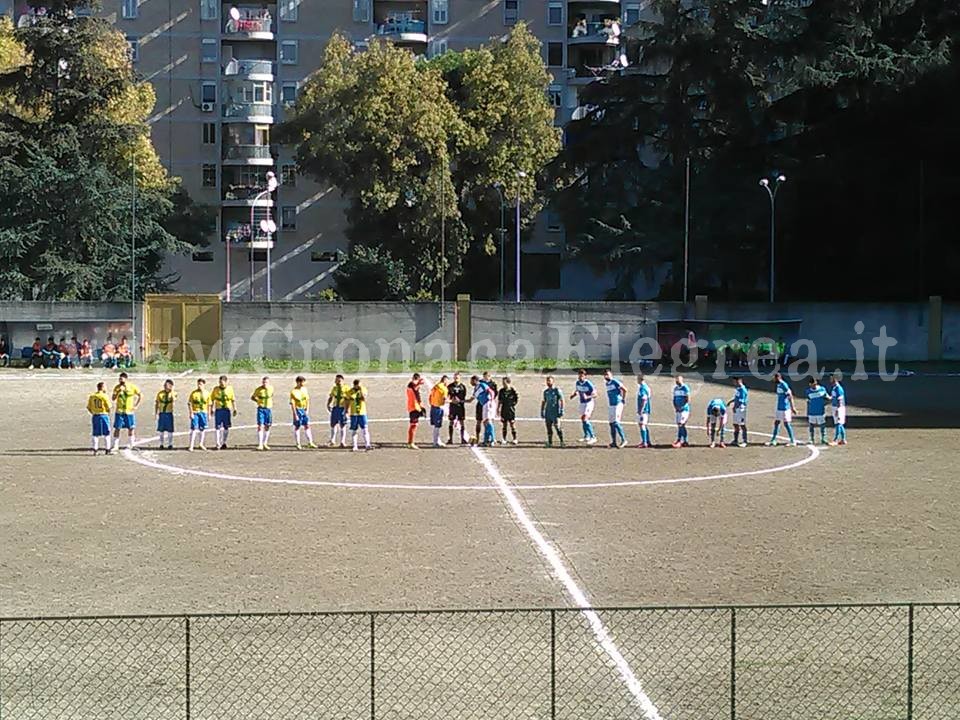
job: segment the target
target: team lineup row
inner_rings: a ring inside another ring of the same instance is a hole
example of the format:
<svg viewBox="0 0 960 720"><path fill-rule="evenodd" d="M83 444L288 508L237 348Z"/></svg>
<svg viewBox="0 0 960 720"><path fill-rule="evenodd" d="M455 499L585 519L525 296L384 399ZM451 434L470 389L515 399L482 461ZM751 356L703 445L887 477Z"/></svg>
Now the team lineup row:
<svg viewBox="0 0 960 720"><path fill-rule="evenodd" d="M488 372L470 377L468 388L457 371L451 379L444 374L423 397L427 382L415 372L404 390L408 415L407 447L417 450L416 435L421 418L429 418L435 448L453 444L455 433L461 444L496 445L497 423L501 423L501 444L518 443L516 424L519 395L508 376L498 385ZM144 396L123 372L109 396L102 381L86 403L92 419L92 449L97 455L102 438L105 452L116 453L119 449L121 431L127 430L129 448L136 446L136 413ZM223 374L211 391L206 389L206 381L200 378L185 400L190 429L188 450L205 449L206 432L212 424L216 436L215 449L226 450L233 418L237 415L236 393ZM348 447L348 426L354 451L372 448L367 415L367 388L356 378L348 387L343 376L338 374L327 396L326 409L329 414L330 446ZM546 427L546 446L565 445L560 422L564 415L566 399L576 400L582 431L580 442L591 445L598 442L592 419L599 393L585 370L579 370L573 393L567 398L552 376L546 376L540 404L540 416ZM820 444L846 445L846 393L839 377L833 376L829 390L812 377L806 391L809 442L815 443L818 427ZM732 418L734 446L747 447L749 391L741 378L735 378L732 398L713 398L706 405L706 429L710 447L725 448L729 407ZM289 393L290 417L297 449L316 448L310 421L311 403L305 377L299 375ZM608 370L603 373L603 388L607 397L610 448L621 448L628 444L622 421L628 393L626 385ZM787 436L787 444L797 445L792 419L797 412L793 392L780 373L775 373L776 414L769 446L778 445L781 424ZM160 449L173 450L175 404L179 396L170 379L155 396L154 409ZM274 389L269 378L264 376L249 398L256 405L257 449L267 451L273 420ZM688 447L691 391L682 376L676 376L671 396L678 433L672 447ZM637 377L636 409L641 448L653 448L650 432L652 392L643 375ZM467 435L466 404L475 403L475 434ZM828 405L832 410L834 438L827 441L826 413ZM446 419L448 431L446 444L440 436ZM110 409L114 412L111 437Z"/></svg>

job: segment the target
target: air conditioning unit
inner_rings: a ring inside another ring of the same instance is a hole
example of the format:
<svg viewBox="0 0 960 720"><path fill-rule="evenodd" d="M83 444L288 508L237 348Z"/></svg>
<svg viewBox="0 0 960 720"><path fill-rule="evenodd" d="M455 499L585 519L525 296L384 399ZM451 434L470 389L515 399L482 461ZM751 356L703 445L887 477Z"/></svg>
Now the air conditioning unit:
<svg viewBox="0 0 960 720"><path fill-rule="evenodd" d="M211 102L203 102L201 105L201 112L214 112L215 104Z"/></svg>

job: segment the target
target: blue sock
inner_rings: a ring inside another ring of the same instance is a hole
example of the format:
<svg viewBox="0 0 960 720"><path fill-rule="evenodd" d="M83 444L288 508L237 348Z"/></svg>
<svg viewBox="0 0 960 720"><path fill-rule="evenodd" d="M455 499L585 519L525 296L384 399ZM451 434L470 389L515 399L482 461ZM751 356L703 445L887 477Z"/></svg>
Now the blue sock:
<svg viewBox="0 0 960 720"><path fill-rule="evenodd" d="M790 442L793 443L795 442L795 438L793 429L791 423L784 423L785 428L787 432Z"/></svg>
<svg viewBox="0 0 960 720"><path fill-rule="evenodd" d="M815 443L815 426L811 425L809 427L809 435L811 444Z"/></svg>
<svg viewBox="0 0 960 720"><path fill-rule="evenodd" d="M588 421L586 423L586 428L588 435L588 437L592 438L596 437L594 429L592 425L593 424Z"/></svg>
<svg viewBox="0 0 960 720"><path fill-rule="evenodd" d="M610 423L610 427L609 425L610 430L611 442L616 444L617 436L614 423Z"/></svg>
<svg viewBox="0 0 960 720"><path fill-rule="evenodd" d="M845 425L841 425L839 426L840 434L840 439L845 440L846 438Z"/></svg>
<svg viewBox="0 0 960 720"><path fill-rule="evenodd" d="M684 425L681 430L682 437L681 440L683 442L688 442L688 432L686 426Z"/></svg>
<svg viewBox="0 0 960 720"><path fill-rule="evenodd" d="M822 443L827 441L826 440L826 426L825 424L820 426L820 438Z"/></svg>
<svg viewBox="0 0 960 720"><path fill-rule="evenodd" d="M621 442L625 444L626 440L622 426L619 422L614 424L614 428L618 437Z"/></svg>
<svg viewBox="0 0 960 720"><path fill-rule="evenodd" d="M585 420L581 420L582 428L582 430L584 438L588 438L589 436L589 423Z"/></svg>
<svg viewBox="0 0 960 720"><path fill-rule="evenodd" d="M649 428L645 428L644 430L645 440L648 445L652 444L651 441Z"/></svg>
<svg viewBox="0 0 960 720"><path fill-rule="evenodd" d="M780 421L775 421L771 438L771 442L775 442L778 436L780 424Z"/></svg>
<svg viewBox="0 0 960 720"><path fill-rule="evenodd" d="M677 434L677 440L678 442L682 441L683 435L683 426L678 425Z"/></svg>

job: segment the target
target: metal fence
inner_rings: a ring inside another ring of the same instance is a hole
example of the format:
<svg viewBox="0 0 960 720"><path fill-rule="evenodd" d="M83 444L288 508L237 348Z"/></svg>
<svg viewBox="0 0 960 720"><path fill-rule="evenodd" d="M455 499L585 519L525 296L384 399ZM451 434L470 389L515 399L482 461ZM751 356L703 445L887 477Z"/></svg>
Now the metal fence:
<svg viewBox="0 0 960 720"><path fill-rule="evenodd" d="M67 718L213 719L504 720L621 720L630 718L768 720L813 718L954 720L960 717L960 605L892 605L691 607L679 608L515 610L0 619L0 720ZM656 709L644 708L621 671L626 664ZM611 642L605 646L598 637L598 621Z"/></svg>

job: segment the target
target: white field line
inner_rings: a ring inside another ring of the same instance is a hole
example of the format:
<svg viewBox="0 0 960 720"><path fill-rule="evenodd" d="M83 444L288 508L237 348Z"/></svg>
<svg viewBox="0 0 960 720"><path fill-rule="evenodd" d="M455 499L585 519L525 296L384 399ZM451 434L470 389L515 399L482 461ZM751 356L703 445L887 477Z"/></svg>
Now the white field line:
<svg viewBox="0 0 960 720"><path fill-rule="evenodd" d="M507 503L516 520L526 532L540 553L549 564L555 576L563 585L576 607L583 609L583 615L587 620L599 645L614 664L621 678L648 720L663 720L661 715L611 637L609 632L596 612L591 609L592 605L585 593L577 584L564 564L557 551L533 523L519 498L494 464L480 448L473 447L472 451Z"/></svg>

